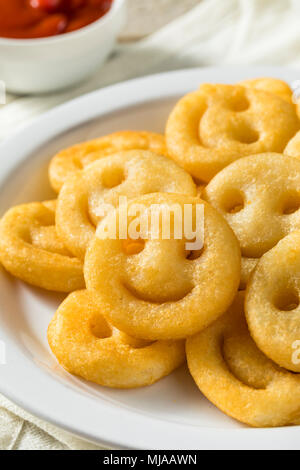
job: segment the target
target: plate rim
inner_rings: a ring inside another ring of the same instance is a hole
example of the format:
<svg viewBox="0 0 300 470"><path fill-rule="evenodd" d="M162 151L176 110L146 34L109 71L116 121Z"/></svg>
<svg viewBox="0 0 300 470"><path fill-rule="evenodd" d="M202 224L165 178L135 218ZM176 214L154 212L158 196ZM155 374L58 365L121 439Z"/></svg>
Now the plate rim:
<svg viewBox="0 0 300 470"><path fill-rule="evenodd" d="M106 426L98 428L95 422L95 398L82 395L53 377L41 368L33 367L32 360L20 351L13 340L6 333L6 328L0 316L0 323L7 350L8 364L0 366L0 393L33 415L88 441L111 448L134 449L258 449L297 448L300 435L300 426L281 428L258 429L246 428L235 429L213 428L172 422L154 417L107 402L97 401L97 415ZM60 105L40 115L28 124L23 126L0 144L0 154L5 156L0 168L0 189L16 168L26 160L30 154L44 143L71 129L94 119L126 108L144 104L152 100L162 100L185 93L204 81L212 81L208 78L216 75L216 82L230 82L258 76L273 76L290 81L291 77L297 78L297 71L290 68L263 67L212 67L185 69L142 77L113 85L87 94ZM57 405L62 398L63 404ZM14 369L17 365L18 375Z"/></svg>

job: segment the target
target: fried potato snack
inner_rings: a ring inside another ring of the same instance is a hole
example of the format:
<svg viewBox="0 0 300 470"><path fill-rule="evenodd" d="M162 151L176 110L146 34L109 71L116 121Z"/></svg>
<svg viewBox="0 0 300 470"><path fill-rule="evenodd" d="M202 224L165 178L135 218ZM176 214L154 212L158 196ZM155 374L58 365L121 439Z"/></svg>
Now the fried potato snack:
<svg viewBox="0 0 300 470"><path fill-rule="evenodd" d="M245 290L249 281L250 278L259 260L259 259L252 258L242 257L241 266L241 273L240 290Z"/></svg>
<svg viewBox="0 0 300 470"><path fill-rule="evenodd" d="M264 255L258 264L248 285L245 308L247 321L251 335L258 346L266 355L280 366L295 372L300 372L300 364L294 359L295 346L300 339L300 307L299 303L300 285L300 230L289 235L278 243L274 248Z"/></svg>
<svg viewBox="0 0 300 470"><path fill-rule="evenodd" d="M300 131L296 133L296 134L288 143L284 151L284 154L293 157L300 159Z"/></svg>
<svg viewBox="0 0 300 470"><path fill-rule="evenodd" d="M98 228L96 236L90 245L85 260L85 277L88 289L92 291L102 313L115 327L135 337L151 340L160 339L179 339L195 333L204 328L226 311L235 296L240 280L240 252L238 243L231 229L217 211L199 198L173 194L157 194L140 197L130 202L126 214L122 206L108 215ZM175 233L182 229L183 219L179 215L185 213L187 204L190 208L191 219L195 225L197 207L204 210L204 248L189 250L184 236L175 240ZM144 227L147 221L146 237L121 239L117 229L117 239L105 239L105 228L118 225L126 217L128 229L132 226ZM163 223L156 232L149 221L153 204L170 214L170 239L163 236ZM138 216L130 215L135 207L140 207Z"/></svg>
<svg viewBox="0 0 300 470"><path fill-rule="evenodd" d="M107 387L120 388L132 388L150 385L170 373L185 361L184 341L159 341L152 343L132 338L112 327L105 319L88 291L79 291L70 294L59 308L49 326L48 331L48 339L50 347L61 365L69 372L85 379Z"/></svg>
<svg viewBox="0 0 300 470"><path fill-rule="evenodd" d="M61 151L52 159L49 169L49 175L51 186L58 193L69 175L84 168L91 163L102 158L117 152L129 150L148 150L160 155L167 156L167 153L164 136L155 133L142 131L121 131L90 141L81 143Z"/></svg>
<svg viewBox="0 0 300 470"><path fill-rule="evenodd" d="M55 213L56 201L48 201L43 203L38 202L16 206L8 211L0 221L0 260L6 270L16 277L30 284L52 291L70 292L85 287L82 262L72 256L56 233L55 222Z"/></svg>
<svg viewBox="0 0 300 470"><path fill-rule="evenodd" d="M191 177L171 160L148 151L133 150L112 155L95 162L87 167L82 172L77 172L69 177L59 194L56 218L58 232L71 252L79 258L83 259L88 245L94 236L96 227L106 214L102 213L106 205L118 206L120 196L131 198L144 194L158 192L169 192L196 195L196 187Z"/></svg>
<svg viewBox="0 0 300 470"><path fill-rule="evenodd" d="M291 104L293 103L292 97L293 95L292 89L290 87L285 81L279 79L269 78L258 78L256 79L251 79L240 82L237 84L248 88L252 88L265 91L274 94L283 99L287 102Z"/></svg>
<svg viewBox="0 0 300 470"><path fill-rule="evenodd" d="M263 254L273 247L285 236L289 233L300 228L300 164L299 160L285 156L281 154L270 153L245 157L235 162L220 172L208 185L203 194L203 198L216 208L225 218L235 233L241 246L242 256L247 259L242 263L243 269L242 280L247 282L250 274L255 265L255 259L259 259Z"/></svg>
<svg viewBox="0 0 300 470"><path fill-rule="evenodd" d="M166 131L167 148L171 157L194 177L204 182L208 182L220 171L234 161L246 155L268 152L282 152L289 141L299 129L299 122L294 106L274 94L263 91L242 86L222 85L214 85L204 84L198 91L188 94L177 103L168 120Z"/></svg>
<svg viewBox="0 0 300 470"><path fill-rule="evenodd" d="M274 94L280 97L289 103L293 104L296 110L298 116L300 119L300 110L299 99L293 97L293 92L289 85L285 82L281 80L277 79L269 78L263 78L257 79L247 80L239 83L239 84L248 88L254 88L263 90Z"/></svg>
<svg viewBox="0 0 300 470"><path fill-rule="evenodd" d="M243 311L244 293L240 293L228 312L207 329L188 339L186 346L188 364L191 374L202 393L216 406L226 414L242 422L254 427L273 427L300 424L300 377L280 368L271 361L257 348L248 331Z"/></svg>

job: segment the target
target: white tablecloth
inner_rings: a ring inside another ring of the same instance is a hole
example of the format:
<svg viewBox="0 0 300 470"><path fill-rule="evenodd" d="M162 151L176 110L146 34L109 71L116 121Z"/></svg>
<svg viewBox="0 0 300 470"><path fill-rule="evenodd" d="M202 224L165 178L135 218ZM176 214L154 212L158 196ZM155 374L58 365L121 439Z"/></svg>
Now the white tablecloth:
<svg viewBox="0 0 300 470"><path fill-rule="evenodd" d="M139 43L118 47L113 56L99 72L79 87L62 93L45 96L25 97L8 96L6 105L0 108L0 140L13 133L18 126L25 125L41 113L56 105L82 94L116 82L152 73L180 68L205 65L254 64L285 65L298 66L300 62L300 0L202 0L199 5L185 15ZM95 447L29 415L0 396L0 449L90 449Z"/></svg>

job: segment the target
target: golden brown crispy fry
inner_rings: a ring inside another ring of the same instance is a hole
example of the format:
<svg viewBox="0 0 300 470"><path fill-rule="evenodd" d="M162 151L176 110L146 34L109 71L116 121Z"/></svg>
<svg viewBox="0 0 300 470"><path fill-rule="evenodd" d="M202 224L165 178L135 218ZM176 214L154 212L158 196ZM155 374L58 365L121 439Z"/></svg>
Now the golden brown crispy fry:
<svg viewBox="0 0 300 470"><path fill-rule="evenodd" d="M135 240L132 247L132 240L110 239L99 238L104 225L99 226L98 231L87 252L85 260L85 277L88 289L93 291L103 314L116 327L132 336L151 340L158 339L175 339L184 338L204 328L227 310L236 294L240 279L240 252L238 243L231 229L217 211L200 199L182 195L157 193L132 200L128 205L128 214L133 206L142 205L143 209L137 218L128 216L128 227L137 220L142 225L149 217L149 208L154 204L171 209L176 205L183 214L185 205L190 205L192 209L191 213L194 224L196 209L199 205L204 207L204 249L187 251L185 236L181 239L164 239L161 225L156 239L149 223L148 239ZM103 224L110 226L124 214L120 208L107 216ZM170 225L170 233L181 227L183 222L174 217L174 223Z"/></svg>
<svg viewBox="0 0 300 470"><path fill-rule="evenodd" d="M63 150L53 157L49 169L49 176L51 185L56 192L59 192L64 183L68 177L75 172L82 169L93 162L107 156L121 151L134 150L148 150L160 155L167 156L167 153L164 136L159 134L143 131L120 131L94 140L78 144Z"/></svg>
<svg viewBox="0 0 300 470"><path fill-rule="evenodd" d="M295 348L300 340L300 307L299 303L300 287L300 230L290 234L282 240L271 250L261 258L248 285L246 301L246 316L250 332L259 348L270 358L279 365L295 372L300 372L300 364L295 357Z"/></svg>
<svg viewBox="0 0 300 470"><path fill-rule="evenodd" d="M62 366L69 372L85 379L107 387L122 388L132 388L150 385L170 373L185 361L184 341L159 341L152 343L132 338L112 327L103 317L101 311L94 302L93 297L88 291L79 291L70 295L59 308L49 326L48 331L48 341L53 352Z"/></svg>
<svg viewBox="0 0 300 470"><path fill-rule="evenodd" d="M85 287L82 262L71 255L57 234L55 224L55 213L56 201L48 201L44 203L38 202L16 206L8 211L0 221L0 259L5 269L18 278L30 284L49 290L56 291L68 292Z"/></svg>
<svg viewBox="0 0 300 470"><path fill-rule="evenodd" d="M56 220L58 232L69 250L83 260L88 245L94 236L96 227L103 218L106 212L104 205L118 206L120 196L125 196L129 199L144 194L158 192L169 192L196 195L196 187L191 177L171 160L148 151L134 150L115 154L95 162L81 171L70 176L59 193Z"/></svg>
<svg viewBox="0 0 300 470"><path fill-rule="evenodd" d="M269 152L282 152L289 141L299 129L299 121L294 106L276 95L264 91L241 86L204 84L195 92L188 94L179 101L171 113L167 124L166 133L167 148L170 156L194 177L203 181L208 182L221 170L236 160L247 155Z"/></svg>
<svg viewBox="0 0 300 470"><path fill-rule="evenodd" d="M214 404L226 414L242 422L255 427L272 427L300 424L300 376L280 368L270 360L259 350L250 336L243 311L244 293L239 293L234 303L227 313L207 329L188 339L186 346L188 365L191 373L201 392Z"/></svg>

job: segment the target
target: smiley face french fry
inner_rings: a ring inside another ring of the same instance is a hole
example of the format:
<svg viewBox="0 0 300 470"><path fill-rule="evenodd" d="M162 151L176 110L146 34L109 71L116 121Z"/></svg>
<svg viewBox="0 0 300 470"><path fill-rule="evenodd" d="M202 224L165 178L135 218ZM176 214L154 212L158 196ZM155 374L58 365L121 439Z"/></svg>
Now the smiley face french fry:
<svg viewBox="0 0 300 470"><path fill-rule="evenodd" d="M271 359L282 367L295 372L300 373L300 362L294 360L295 345L300 339L300 308L299 304L300 292L300 230L290 234L282 240L271 250L262 257L258 264L248 285L245 308L246 312L246 317L251 335L260 349Z"/></svg>
<svg viewBox="0 0 300 470"><path fill-rule="evenodd" d="M96 227L103 218L105 205L118 206L120 196L125 196L129 199L143 194L158 192L169 192L196 195L196 187L191 177L171 160L148 151L134 150L112 155L95 162L82 171L74 174L65 183L59 195L56 218L57 228L59 234L70 251L79 258L83 259L88 245L94 237Z"/></svg>
<svg viewBox="0 0 300 470"><path fill-rule="evenodd" d="M5 269L18 278L28 283L48 290L66 292L70 292L84 287L83 268L81 261L71 255L57 234L55 226L55 213L56 201L48 201L44 203L33 203L20 205L9 210L0 221L0 259Z"/></svg>
<svg viewBox="0 0 300 470"><path fill-rule="evenodd" d="M67 178L75 172L84 168L92 162L121 151L134 150L148 150L160 155L168 156L164 136L155 133L143 131L120 131L94 140L78 144L63 150L53 157L50 164L49 171L49 176L51 185L56 192L59 192Z"/></svg>
<svg viewBox="0 0 300 470"><path fill-rule="evenodd" d="M226 314L205 330L187 340L186 349L189 369L200 391L216 406L226 414L242 422L254 427L272 427L300 424L300 377L279 367L265 356L256 346L249 333L243 310L244 293L239 293L235 301Z"/></svg>
<svg viewBox="0 0 300 470"><path fill-rule="evenodd" d="M242 267L242 287L245 287L258 259L289 233L300 228L300 161L294 158L288 157L281 154L271 153L249 156L235 162L223 170L209 183L204 192L203 197L219 211L227 221L235 233L240 243L243 258Z"/></svg>
<svg viewBox="0 0 300 470"><path fill-rule="evenodd" d="M198 91L188 94L179 101L169 116L166 131L167 148L170 156L180 165L194 177L207 183L221 170L236 160L247 155L269 152L282 152L289 141L299 129L299 121L294 106L276 95L259 90L241 86L204 84Z"/></svg>
<svg viewBox="0 0 300 470"><path fill-rule="evenodd" d="M71 294L58 309L48 328L48 339L51 349L61 365L69 372L100 385L116 388L132 388L150 385L169 374L185 361L184 341L158 341L151 343L133 338L115 329L106 321L94 300L92 295L87 291L79 291Z"/></svg>
<svg viewBox="0 0 300 470"><path fill-rule="evenodd" d="M101 232L103 225L112 227L117 219L117 226L124 215L122 207L108 215L98 229L96 236L90 245L85 260L85 277L88 289L93 292L100 308L107 320L121 330L135 337L152 340L157 339L177 339L184 338L206 327L225 311L231 303L237 290L240 279L240 252L237 240L230 228L217 211L200 199L182 195L157 193L135 199L128 204L127 221L128 228L135 224L144 225L149 219L152 205L155 204L172 214L170 218L170 238L164 238L162 224L157 231L149 222L147 230L147 239L121 239L118 234L115 239L102 238ZM186 205L190 205L193 225L195 221L197 207L204 209L204 247L188 251L185 236L177 239L172 235L182 227L183 220L181 216L184 212ZM134 206L142 209L138 217L129 216Z"/></svg>

